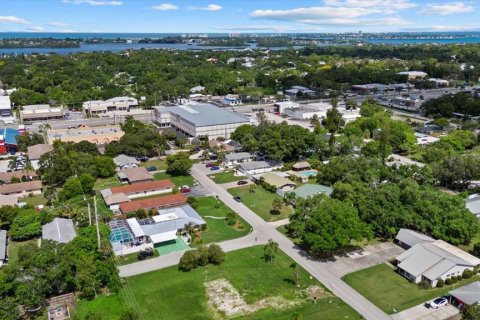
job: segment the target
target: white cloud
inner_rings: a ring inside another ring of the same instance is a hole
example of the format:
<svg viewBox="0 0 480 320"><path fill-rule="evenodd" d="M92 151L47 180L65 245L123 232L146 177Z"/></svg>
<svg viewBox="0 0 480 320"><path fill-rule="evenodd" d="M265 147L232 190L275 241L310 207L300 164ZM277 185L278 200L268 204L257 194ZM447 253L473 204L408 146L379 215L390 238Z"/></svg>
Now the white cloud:
<svg viewBox="0 0 480 320"><path fill-rule="evenodd" d="M223 7L219 5L215 4L210 4L205 7L190 7L187 9L191 10L195 10L212 11L219 11L223 9Z"/></svg>
<svg viewBox="0 0 480 320"><path fill-rule="evenodd" d="M245 32L250 31L257 32L255 31L277 32L316 32L324 30L324 28L320 26L306 27L300 27L285 25L286 24L281 25L258 24L254 25L247 25L229 26L225 26L215 27L216 30L224 31L228 31Z"/></svg>
<svg viewBox="0 0 480 320"><path fill-rule="evenodd" d="M42 32L46 30L43 27L39 26L32 26L34 27L27 28L26 31L35 32Z"/></svg>
<svg viewBox="0 0 480 320"><path fill-rule="evenodd" d="M452 3L436 4L427 4L426 7L421 10L420 13L425 14L449 15L451 14L466 13L474 11L474 7L465 3L461 2L450 2Z"/></svg>
<svg viewBox="0 0 480 320"><path fill-rule="evenodd" d="M371 8L373 7L380 8L386 11L387 13L411 8L418 6L409 0L324 0L325 5L330 6L338 7L357 8Z"/></svg>
<svg viewBox="0 0 480 320"><path fill-rule="evenodd" d="M402 31L411 32L430 32L435 31L442 32L471 31L479 31L480 29L480 25L435 25L431 26L422 26L411 28L406 28L402 29Z"/></svg>
<svg viewBox="0 0 480 320"><path fill-rule="evenodd" d="M53 22L49 22L48 25L54 27L64 27L68 26L68 24L64 22L58 21L51 21Z"/></svg>
<svg viewBox="0 0 480 320"><path fill-rule="evenodd" d="M123 5L123 2L121 1L99 0L62 0L63 3L80 4L88 4L94 6L118 6Z"/></svg>
<svg viewBox="0 0 480 320"><path fill-rule="evenodd" d="M176 5L168 3L165 3L158 5L150 7L154 10L163 11L173 10L177 10L179 8Z"/></svg>
<svg viewBox="0 0 480 320"><path fill-rule="evenodd" d="M0 16L0 22L8 23L25 24L30 24L30 22L25 19L14 16Z"/></svg>

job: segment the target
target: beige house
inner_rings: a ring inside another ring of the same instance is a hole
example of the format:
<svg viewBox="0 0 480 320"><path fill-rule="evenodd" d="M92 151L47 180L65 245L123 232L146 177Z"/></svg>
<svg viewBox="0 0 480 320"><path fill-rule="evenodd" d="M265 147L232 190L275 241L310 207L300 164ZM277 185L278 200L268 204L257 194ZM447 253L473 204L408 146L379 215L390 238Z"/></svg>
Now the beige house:
<svg viewBox="0 0 480 320"><path fill-rule="evenodd" d="M274 172L269 172L260 176L261 180L263 178L264 181L269 184L277 188L277 192L282 197L286 195L285 194L294 190L297 184L288 179L283 177L278 174Z"/></svg>
<svg viewBox="0 0 480 320"><path fill-rule="evenodd" d="M120 181L124 183L128 183L131 184L143 182L153 181L154 179L153 175L149 172L143 167L133 167L135 168L130 168L124 169L117 173L118 176Z"/></svg>
<svg viewBox="0 0 480 320"><path fill-rule="evenodd" d="M23 123L30 123L36 121L48 120L57 119L63 119L65 113L63 107L52 107L47 104L42 104L40 105L28 105L24 106L20 112L20 118Z"/></svg>
<svg viewBox="0 0 480 320"><path fill-rule="evenodd" d="M119 141L124 134L121 128L117 125L112 126L92 127L82 126L78 128L70 129L66 129L48 130L48 141L51 145L55 140L60 140L66 142L72 142L77 143L81 141L87 141L94 144L98 145L102 145L107 144L113 141Z"/></svg>
<svg viewBox="0 0 480 320"><path fill-rule="evenodd" d="M37 194L42 194L42 182L39 180L35 180L33 181L25 182L9 184L4 185L0 185L0 195L13 195L19 197L26 197L30 194L39 195Z"/></svg>
<svg viewBox="0 0 480 320"><path fill-rule="evenodd" d="M39 144L31 146L30 145L27 149L27 153L30 161L31 161L32 166L36 171L39 167L38 163L42 155L43 155L49 152L53 151L53 145L47 144Z"/></svg>

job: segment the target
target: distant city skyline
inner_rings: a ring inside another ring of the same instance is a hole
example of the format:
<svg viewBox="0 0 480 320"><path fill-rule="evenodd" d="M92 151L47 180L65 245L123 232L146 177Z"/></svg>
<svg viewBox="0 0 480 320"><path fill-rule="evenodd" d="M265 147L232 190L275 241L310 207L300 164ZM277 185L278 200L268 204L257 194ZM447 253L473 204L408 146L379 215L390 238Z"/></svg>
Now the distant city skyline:
<svg viewBox="0 0 480 320"><path fill-rule="evenodd" d="M3 0L0 15L0 32L48 32L155 33L294 33L302 32L309 33L374 32L424 32L447 31L480 31L479 12L479 5L476 1L420 0L306 0L285 1L271 0L222 0L214 1L192 0L163 1L143 0Z"/></svg>

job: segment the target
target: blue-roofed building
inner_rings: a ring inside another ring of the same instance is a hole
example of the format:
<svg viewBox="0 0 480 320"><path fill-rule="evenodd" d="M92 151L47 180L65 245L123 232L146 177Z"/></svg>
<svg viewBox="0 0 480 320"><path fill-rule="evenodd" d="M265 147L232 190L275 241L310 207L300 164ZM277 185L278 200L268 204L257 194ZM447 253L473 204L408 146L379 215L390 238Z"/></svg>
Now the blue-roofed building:
<svg viewBox="0 0 480 320"><path fill-rule="evenodd" d="M25 133L25 129L22 125L19 129L9 128L1 128L0 131L0 154L15 153L17 150L17 143L16 138L17 136Z"/></svg>
<svg viewBox="0 0 480 320"><path fill-rule="evenodd" d="M220 137L228 139L233 132L240 126L246 124L250 124L249 118L237 113L231 112L211 104L205 103L200 104L196 103L190 103L183 105L179 105L171 107L155 107L155 122L161 127L171 128L183 134L188 137L207 137L212 140Z"/></svg>

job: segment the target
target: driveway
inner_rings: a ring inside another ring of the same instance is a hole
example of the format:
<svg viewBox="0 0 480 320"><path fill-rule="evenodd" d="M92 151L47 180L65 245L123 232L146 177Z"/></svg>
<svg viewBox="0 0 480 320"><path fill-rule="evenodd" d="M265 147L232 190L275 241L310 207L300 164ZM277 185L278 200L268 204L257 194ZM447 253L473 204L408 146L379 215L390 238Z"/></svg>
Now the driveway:
<svg viewBox="0 0 480 320"><path fill-rule="evenodd" d="M227 190L233 188L239 187L238 182L239 181L236 181L227 183L221 184L219 184L223 189ZM253 182L249 179L246 176L245 178L246 179L242 180L248 182L241 187L246 186L253 184Z"/></svg>
<svg viewBox="0 0 480 320"><path fill-rule="evenodd" d="M422 304L393 315L391 317L392 320L446 320L458 314L459 314L459 310L455 307L451 305L446 306L438 309L433 309L427 308Z"/></svg>
<svg viewBox="0 0 480 320"><path fill-rule="evenodd" d="M387 262L393 259L405 251L405 250L391 242L387 242L374 245L367 246L361 250L355 251L343 256L334 256L335 260L326 262L326 263L338 277L342 277L347 274L363 269Z"/></svg>

